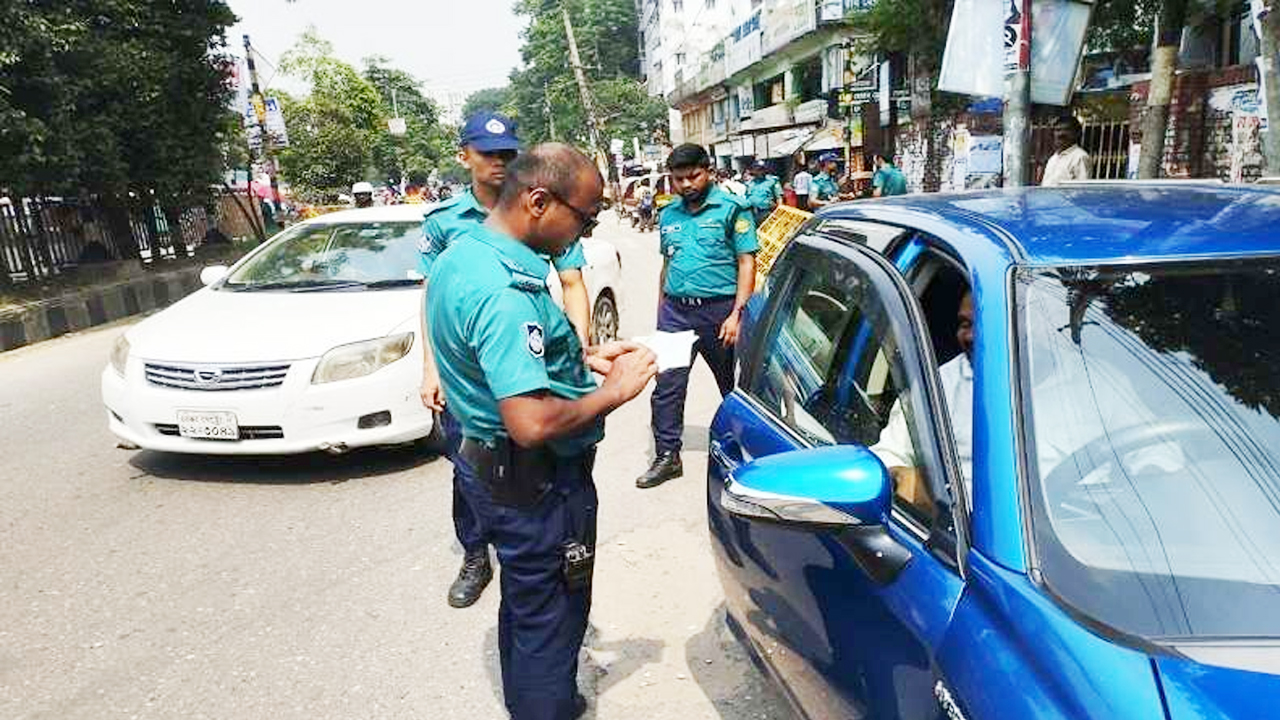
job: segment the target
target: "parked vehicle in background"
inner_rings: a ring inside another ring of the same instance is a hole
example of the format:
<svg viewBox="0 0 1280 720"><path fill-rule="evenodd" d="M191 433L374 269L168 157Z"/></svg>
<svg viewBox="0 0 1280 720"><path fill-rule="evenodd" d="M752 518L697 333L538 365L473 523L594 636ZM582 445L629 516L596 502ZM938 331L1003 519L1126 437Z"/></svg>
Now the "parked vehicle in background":
<svg viewBox="0 0 1280 720"><path fill-rule="evenodd" d="M419 327L423 282L417 266L424 206L397 205L338 211L296 224L249 253L232 267L209 267L201 274L206 287L127 330L117 342L100 380L109 429L126 444L159 451L213 454L285 454L412 442L439 443L438 426L417 395L423 361ZM605 241L586 238L584 277L594 310L592 335L601 340L617 336L619 264L617 249ZM549 275L558 293L558 277Z"/></svg>
<svg viewBox="0 0 1280 720"><path fill-rule="evenodd" d="M744 315L740 383L719 409L710 432L707 491L709 525L731 625L806 718L1248 719L1280 716L1280 376L1280 335L1273 326L1280 309L1280 205L1266 189L1132 184L907 196L824 207L786 247ZM972 314L963 300L972 287Z"/></svg>

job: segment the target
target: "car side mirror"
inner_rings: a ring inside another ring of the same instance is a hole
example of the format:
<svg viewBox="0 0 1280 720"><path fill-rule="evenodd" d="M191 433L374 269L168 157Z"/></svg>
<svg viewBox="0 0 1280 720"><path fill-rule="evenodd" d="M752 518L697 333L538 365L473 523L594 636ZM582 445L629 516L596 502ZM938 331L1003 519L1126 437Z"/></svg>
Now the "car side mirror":
<svg viewBox="0 0 1280 720"><path fill-rule="evenodd" d="M224 265L214 265L203 268L199 276L201 283L205 286L209 286L217 282L225 277L229 271L229 267Z"/></svg>
<svg viewBox="0 0 1280 720"><path fill-rule="evenodd" d="M737 517L816 532L832 532L873 580L881 584L892 582L911 559L910 551L892 539L886 530L893 497L893 487L889 472L882 462L864 446L839 445L785 452L763 457L738 467L729 476L721 492L720 503L724 510Z"/></svg>

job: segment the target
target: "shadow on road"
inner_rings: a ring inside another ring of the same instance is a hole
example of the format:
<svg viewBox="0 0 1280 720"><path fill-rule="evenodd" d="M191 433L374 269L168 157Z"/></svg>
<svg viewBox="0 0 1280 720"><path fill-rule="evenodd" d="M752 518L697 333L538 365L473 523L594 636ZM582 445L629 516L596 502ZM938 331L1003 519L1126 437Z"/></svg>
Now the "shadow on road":
<svg viewBox="0 0 1280 720"><path fill-rule="evenodd" d="M759 667L741 646L726 624L725 609L722 603L711 614L702 630L688 639L685 645L685 654L693 678L723 720L796 720L796 715L779 692L762 673ZM739 662L727 662L731 658L744 658L750 659Z"/></svg>
<svg viewBox="0 0 1280 720"><path fill-rule="evenodd" d="M435 460L438 456L410 446L393 448L360 448L340 456L318 453L290 456L213 456L139 451L130 458L129 464L152 477L161 479L200 482L225 482L276 485L330 483L373 477L414 469Z"/></svg>

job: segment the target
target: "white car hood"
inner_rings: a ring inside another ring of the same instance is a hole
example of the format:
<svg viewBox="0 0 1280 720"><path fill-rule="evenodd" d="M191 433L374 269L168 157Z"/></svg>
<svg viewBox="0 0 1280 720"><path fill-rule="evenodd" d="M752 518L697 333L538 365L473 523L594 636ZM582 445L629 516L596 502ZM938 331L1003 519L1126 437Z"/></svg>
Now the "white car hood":
<svg viewBox="0 0 1280 720"><path fill-rule="evenodd" d="M422 295L421 287L359 291L279 292L274 291L240 292L203 289L134 327L128 334L133 356L148 360L180 362L216 362L233 363L290 360L318 357L335 346L384 336L399 328L417 331Z"/></svg>

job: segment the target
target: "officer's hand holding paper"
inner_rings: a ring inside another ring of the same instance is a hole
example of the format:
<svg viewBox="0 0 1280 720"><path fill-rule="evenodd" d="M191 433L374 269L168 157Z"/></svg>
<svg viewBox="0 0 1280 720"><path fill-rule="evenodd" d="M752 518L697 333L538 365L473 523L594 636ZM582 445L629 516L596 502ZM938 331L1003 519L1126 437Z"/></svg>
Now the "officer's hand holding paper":
<svg viewBox="0 0 1280 720"><path fill-rule="evenodd" d="M693 346L697 339L696 331L691 330L677 332L669 332L659 331L651 335L634 338L634 342L649 348L657 355L657 363L659 372L677 368L688 367L691 363Z"/></svg>

